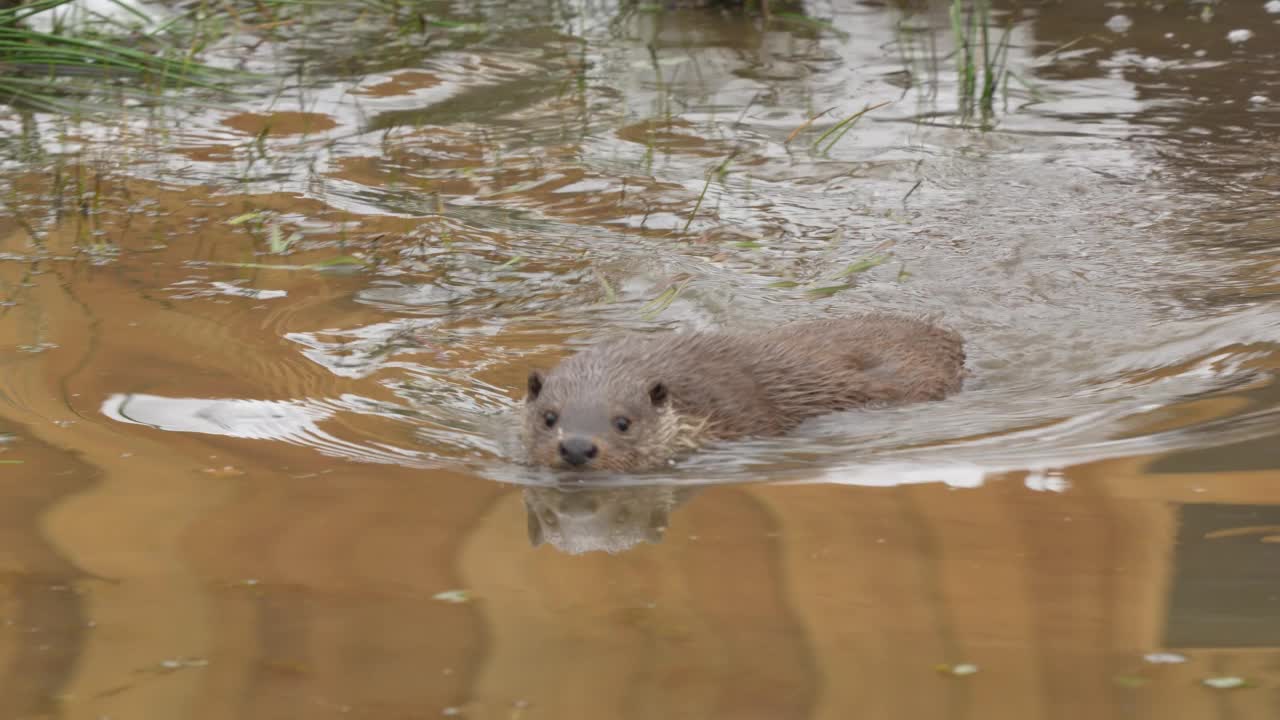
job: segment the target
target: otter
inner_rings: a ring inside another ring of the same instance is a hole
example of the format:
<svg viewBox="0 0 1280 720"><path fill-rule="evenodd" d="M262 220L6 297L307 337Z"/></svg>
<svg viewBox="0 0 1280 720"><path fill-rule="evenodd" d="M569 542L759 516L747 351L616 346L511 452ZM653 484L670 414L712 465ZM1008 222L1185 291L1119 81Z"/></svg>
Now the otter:
<svg viewBox="0 0 1280 720"><path fill-rule="evenodd" d="M784 434L808 418L840 410L880 407L941 399L961 389L965 358L963 342L959 334L920 318L886 314L869 314L852 317L794 322L759 332L697 332L650 335L632 334L598 344L565 360L549 372L533 369L528 376L521 437L528 463L560 469L629 472L657 469L712 441Z"/></svg>

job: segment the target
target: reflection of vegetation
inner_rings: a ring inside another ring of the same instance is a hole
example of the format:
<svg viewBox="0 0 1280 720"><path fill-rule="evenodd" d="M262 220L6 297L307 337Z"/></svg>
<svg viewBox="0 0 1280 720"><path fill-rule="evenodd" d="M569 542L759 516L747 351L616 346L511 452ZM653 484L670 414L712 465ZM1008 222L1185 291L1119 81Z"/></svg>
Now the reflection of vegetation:
<svg viewBox="0 0 1280 720"><path fill-rule="evenodd" d="M217 87L233 76L231 72L211 68L193 61L191 51L178 48L165 42L160 31L124 38L121 24L104 21L74 33L56 24L47 31L27 29L26 24L32 16L68 5L71 0L40 0L15 6L0 5L0 101L55 111L83 111L93 109L88 99L104 91L104 80L116 81L110 87L119 97L136 100L150 98L167 88L178 86Z"/></svg>

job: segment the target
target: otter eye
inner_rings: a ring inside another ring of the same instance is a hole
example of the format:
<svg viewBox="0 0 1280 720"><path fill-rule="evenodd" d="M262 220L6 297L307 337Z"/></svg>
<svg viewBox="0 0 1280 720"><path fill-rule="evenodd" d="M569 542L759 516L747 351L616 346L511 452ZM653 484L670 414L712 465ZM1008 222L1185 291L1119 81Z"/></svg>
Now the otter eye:
<svg viewBox="0 0 1280 720"><path fill-rule="evenodd" d="M619 416L619 417L614 418L613 422L615 427L618 431L623 433L627 432L631 424L628 418Z"/></svg>
<svg viewBox="0 0 1280 720"><path fill-rule="evenodd" d="M548 428L554 427L558 420L558 416L556 412L552 411L548 411L543 414L544 425Z"/></svg>

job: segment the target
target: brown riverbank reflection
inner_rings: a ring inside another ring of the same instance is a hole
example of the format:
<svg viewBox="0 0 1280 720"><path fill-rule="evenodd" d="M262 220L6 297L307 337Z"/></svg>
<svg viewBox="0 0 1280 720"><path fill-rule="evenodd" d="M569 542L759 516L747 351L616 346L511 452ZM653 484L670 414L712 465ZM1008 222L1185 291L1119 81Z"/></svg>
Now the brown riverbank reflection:
<svg viewBox="0 0 1280 720"><path fill-rule="evenodd" d="M265 27L247 15L209 57L276 77L224 106L74 120L2 105L0 113L0 719L543 718L909 718L1272 718L1280 686L1280 255L1275 130L1280 127L1280 14L1269 4L999 6L993 14L1008 70L989 109L964 103L948 5L811 2L773 12L527 1L474 3L388 20L365 6L316 7L312 19ZM521 467L510 430L527 372L613 332L760 326L869 309L935 314L967 337L973 374L964 392L942 403L821 418L789 437L720 445L658 474L598 484ZM836 124L872 106L844 136Z"/></svg>

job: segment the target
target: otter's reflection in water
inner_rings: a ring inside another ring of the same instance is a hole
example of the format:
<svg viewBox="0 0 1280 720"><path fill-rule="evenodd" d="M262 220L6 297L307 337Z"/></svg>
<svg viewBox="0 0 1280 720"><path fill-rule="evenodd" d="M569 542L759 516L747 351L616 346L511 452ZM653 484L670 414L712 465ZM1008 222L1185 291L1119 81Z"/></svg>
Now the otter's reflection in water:
<svg viewBox="0 0 1280 720"><path fill-rule="evenodd" d="M523 497L527 512L529 540L534 547L547 543L569 555L595 551L614 553L625 551L643 542L657 543L662 540L671 511L690 497L695 490L668 486L595 488L575 487L525 487Z"/></svg>

